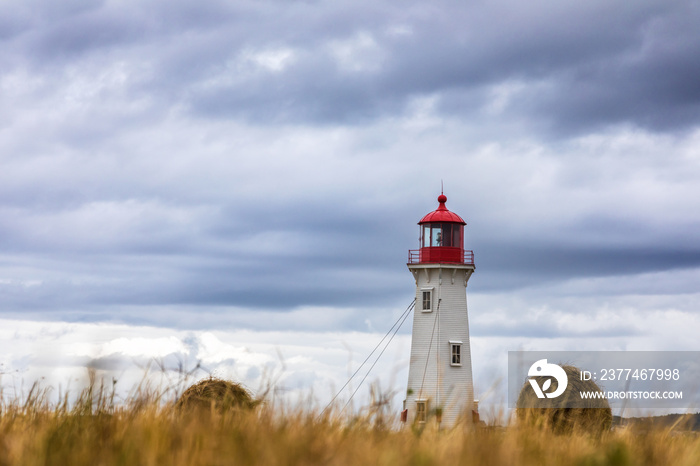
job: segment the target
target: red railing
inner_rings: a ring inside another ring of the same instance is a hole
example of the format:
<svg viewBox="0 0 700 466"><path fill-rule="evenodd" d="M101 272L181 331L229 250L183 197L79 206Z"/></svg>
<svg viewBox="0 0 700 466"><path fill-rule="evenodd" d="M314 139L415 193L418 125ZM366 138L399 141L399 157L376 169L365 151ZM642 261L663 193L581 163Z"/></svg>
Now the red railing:
<svg viewBox="0 0 700 466"><path fill-rule="evenodd" d="M444 247L425 247L418 250L408 250L408 264L429 263L448 263L457 264L474 265L474 252L471 250L462 250L458 248Z"/></svg>

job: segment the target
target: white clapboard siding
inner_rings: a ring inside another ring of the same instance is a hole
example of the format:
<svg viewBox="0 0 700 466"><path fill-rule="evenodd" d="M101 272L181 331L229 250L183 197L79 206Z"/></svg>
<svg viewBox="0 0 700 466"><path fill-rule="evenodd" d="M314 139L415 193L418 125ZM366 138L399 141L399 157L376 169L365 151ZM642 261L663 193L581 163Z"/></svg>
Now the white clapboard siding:
<svg viewBox="0 0 700 466"><path fill-rule="evenodd" d="M471 413L474 402L466 293L466 284L474 269L471 265L454 264L408 264L416 280L416 304L414 315L409 373L406 402L405 407L408 411L408 423L415 422L416 400L428 400L428 416L438 408L442 409L442 426L452 426L460 419L464 418L467 422L471 422ZM451 342L462 342L461 353L461 366L451 366ZM422 312L422 295L424 290L432 288L432 312Z"/></svg>

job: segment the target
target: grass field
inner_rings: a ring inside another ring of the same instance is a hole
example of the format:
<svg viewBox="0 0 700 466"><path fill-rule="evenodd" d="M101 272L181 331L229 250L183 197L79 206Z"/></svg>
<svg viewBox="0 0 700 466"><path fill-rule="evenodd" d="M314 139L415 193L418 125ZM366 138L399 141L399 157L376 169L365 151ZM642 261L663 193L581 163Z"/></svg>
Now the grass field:
<svg viewBox="0 0 700 466"><path fill-rule="evenodd" d="M289 408L267 401L252 409L182 411L174 408L174 401L155 391L138 390L127 400L115 405L112 392L93 383L73 402L48 403L46 391L35 388L24 398L4 402L0 407L0 465L210 465L239 464L422 465L673 465L700 465L700 437L677 427L660 429L617 429L598 436L576 433L564 436L533 428L503 427L459 428L438 431L430 421L421 428L414 426L398 427L395 412L390 416L379 407L366 409L361 416L351 419L331 413L322 416L303 407Z"/></svg>

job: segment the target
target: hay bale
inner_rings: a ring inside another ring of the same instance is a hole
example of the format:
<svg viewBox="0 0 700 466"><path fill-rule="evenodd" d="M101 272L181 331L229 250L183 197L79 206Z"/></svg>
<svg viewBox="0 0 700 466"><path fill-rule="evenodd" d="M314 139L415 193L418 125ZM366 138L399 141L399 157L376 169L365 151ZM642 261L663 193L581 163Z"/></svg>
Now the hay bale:
<svg viewBox="0 0 700 466"><path fill-rule="evenodd" d="M594 433L601 433L610 429L612 422L612 414L608 401L604 399L581 399L580 392L584 391L595 392L603 391L593 380L581 380L580 370L574 366L568 365L561 365L568 378L568 385L563 394L556 398L550 399L539 399L532 388L529 382L525 383L520 392L516 406L516 415L519 422L530 425L552 429L555 433L570 433L576 430ZM535 377L541 388L549 377ZM548 392L553 392L557 387L556 379L552 379L552 387Z"/></svg>
<svg viewBox="0 0 700 466"><path fill-rule="evenodd" d="M232 409L251 409L258 405L259 401L255 400L248 390L240 384L229 381L211 377L203 380L191 386L181 395L176 404L176 408L190 410L201 409L222 411Z"/></svg>

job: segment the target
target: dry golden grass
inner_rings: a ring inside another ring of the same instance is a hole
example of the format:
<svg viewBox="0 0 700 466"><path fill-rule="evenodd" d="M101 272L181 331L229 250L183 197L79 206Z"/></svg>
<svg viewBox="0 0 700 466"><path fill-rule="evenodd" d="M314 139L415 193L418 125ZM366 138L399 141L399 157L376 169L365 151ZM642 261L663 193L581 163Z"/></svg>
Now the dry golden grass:
<svg viewBox="0 0 700 466"><path fill-rule="evenodd" d="M174 400L165 402L158 393L141 390L125 403L115 406L112 394L92 383L72 406L65 401L54 406L46 402L46 392L34 389L26 399L13 401L0 405L0 465L220 465L231 464L292 465L296 464L353 465L552 465L696 465L700 463L700 439L692 433L677 432L670 429L640 430L622 429L595 436L579 432L561 435L530 427L458 428L440 431L430 422L423 428L394 428L376 411L350 421L331 414L319 418L318 414L304 409L286 409L264 402L255 408L233 406L227 409L180 410L174 408Z"/></svg>

